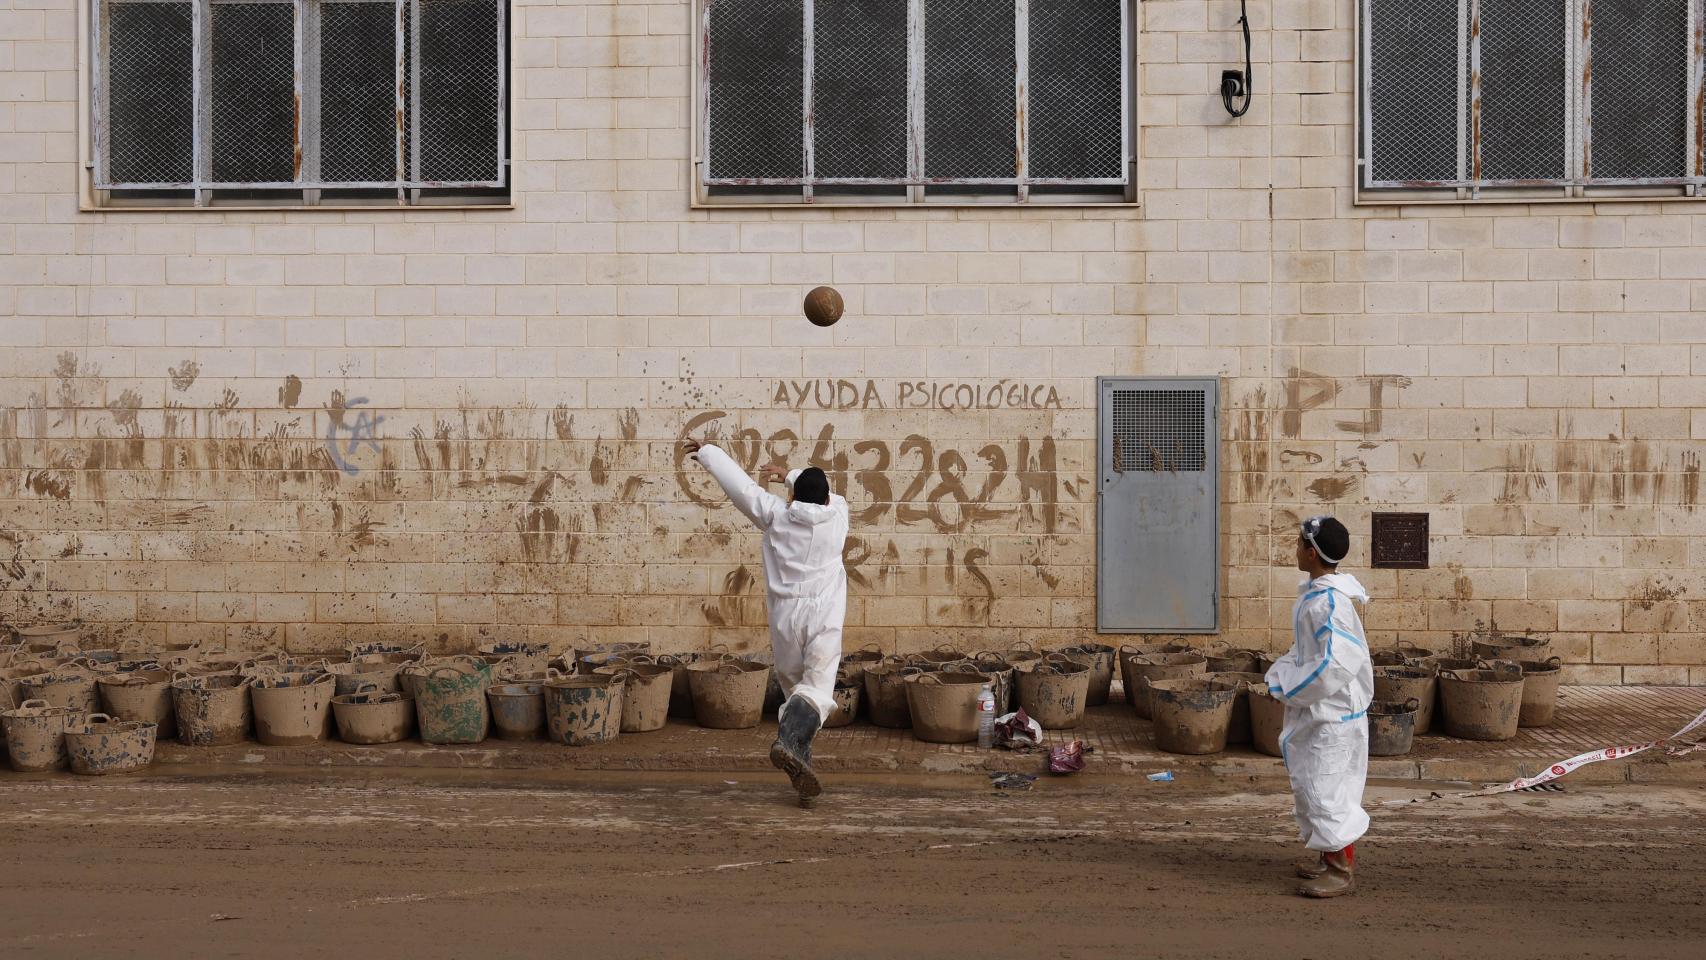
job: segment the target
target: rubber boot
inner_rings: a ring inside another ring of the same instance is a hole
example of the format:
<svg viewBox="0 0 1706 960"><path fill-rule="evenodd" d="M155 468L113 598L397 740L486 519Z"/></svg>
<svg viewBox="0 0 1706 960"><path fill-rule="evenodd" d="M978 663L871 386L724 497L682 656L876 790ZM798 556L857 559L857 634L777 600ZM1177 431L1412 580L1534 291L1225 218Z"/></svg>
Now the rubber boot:
<svg viewBox="0 0 1706 960"><path fill-rule="evenodd" d="M1296 876L1302 879L1311 880L1319 878L1324 875L1326 869L1324 859L1326 854L1318 854L1316 857L1302 860L1297 863L1295 869Z"/></svg>
<svg viewBox="0 0 1706 960"><path fill-rule="evenodd" d="M815 707L802 696L793 696L786 701L780 710L778 738L771 747L770 758L773 765L787 774L802 803L808 803L822 792L821 784L811 768L812 741L821 724L821 717Z"/></svg>
<svg viewBox="0 0 1706 960"><path fill-rule="evenodd" d="M1305 897L1321 899L1345 895L1354 892L1355 853L1353 844L1335 852L1324 853L1322 860L1323 872L1318 878L1307 880L1299 886L1298 893Z"/></svg>

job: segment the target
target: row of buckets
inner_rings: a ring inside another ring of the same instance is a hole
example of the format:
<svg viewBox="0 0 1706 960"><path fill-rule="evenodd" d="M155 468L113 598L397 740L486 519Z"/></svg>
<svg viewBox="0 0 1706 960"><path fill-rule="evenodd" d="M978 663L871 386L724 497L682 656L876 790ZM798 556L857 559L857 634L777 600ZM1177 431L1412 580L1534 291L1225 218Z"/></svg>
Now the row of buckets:
<svg viewBox="0 0 1706 960"><path fill-rule="evenodd" d="M430 744L471 744L491 736L590 745L661 728L673 717L724 730L755 727L782 699L770 666L757 657L723 652L652 656L646 643L611 644L552 658L544 644L490 643L471 655L437 657L393 644L353 645L335 659L177 648L144 650L136 641L98 650L81 644L75 626L18 631L12 644L0 646L0 719L15 769L73 768L93 772L132 769L150 761L156 736L202 747L257 739L264 744L299 745L337 739L356 744L390 743L417 737ZM1178 643L1115 647L1089 642L1039 652L1022 644L1009 652L968 655L948 646L903 657L885 656L873 646L844 655L828 727L850 725L861 715L877 726L910 730L923 742L962 743L976 740L980 692L989 687L999 714L1020 707L1047 729L1079 727L1087 707L1108 703L1116 674L1137 717L1154 721L1157 746L1171 752L1204 755L1241 742L1276 756L1284 707L1264 689L1269 654L1217 645L1201 651ZM1543 640L1510 638L1476 645L1473 658L1455 659L1405 645L1376 655L1375 700L1368 717L1372 755L1408 753L1413 736L1436 729L1467 739L1500 740L1551 721L1561 670ZM92 745L81 763L74 743Z"/></svg>
<svg viewBox="0 0 1706 960"><path fill-rule="evenodd" d="M279 653L245 656L225 652L88 650L61 645L33 650L24 642L0 648L0 715L14 769L33 770L67 766L64 737L92 721L147 735L124 752L130 769L150 762L155 737L174 737L188 746L213 746L255 739L267 745L304 745L336 738L354 744L385 744L417 736L428 744L473 744L493 735L505 739L545 738L575 746L609 742L621 733L657 730L673 715L693 717L703 726L725 728L756 727L765 705L769 666L724 654L650 657L642 644L619 644L551 658L544 644L491 644L475 655L428 657L423 650L376 644L354 647L341 658L295 658ZM53 749L38 746L51 730Z"/></svg>
<svg viewBox="0 0 1706 960"><path fill-rule="evenodd" d="M1511 637L1475 642L1470 657L1445 656L1407 644L1373 654L1374 692L1367 716L1370 756L1396 756L1410 753L1416 735L1435 732L1470 741L1502 741L1514 738L1522 727L1547 727L1554 720L1562 665L1543 638ZM1268 653L1246 650L1197 651L1179 644L1120 648L1119 657L1127 698L1138 717L1154 721L1157 746L1170 753L1205 754L1220 752L1227 744L1248 743L1264 754L1281 757L1280 733L1284 723L1284 702L1268 691L1264 676L1274 661Z"/></svg>

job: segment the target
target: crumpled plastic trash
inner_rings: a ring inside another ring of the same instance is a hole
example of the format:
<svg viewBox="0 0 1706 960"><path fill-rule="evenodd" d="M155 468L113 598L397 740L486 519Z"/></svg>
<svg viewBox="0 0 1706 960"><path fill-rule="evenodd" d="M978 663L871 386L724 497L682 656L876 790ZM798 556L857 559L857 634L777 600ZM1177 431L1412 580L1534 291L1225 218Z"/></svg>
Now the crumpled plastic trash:
<svg viewBox="0 0 1706 960"><path fill-rule="evenodd" d="M1013 772L991 772L989 775L993 786L998 789L1029 790L1036 779L1036 775Z"/></svg>
<svg viewBox="0 0 1706 960"><path fill-rule="evenodd" d="M1147 775L1147 779L1152 782L1171 782L1175 779L1173 773L1169 770Z"/></svg>
<svg viewBox="0 0 1706 960"><path fill-rule="evenodd" d="M994 729L996 745L1005 749L1027 751L1040 746L1043 740L1043 729L1038 722L1028 717L1021 707L1018 711L1002 716L996 720Z"/></svg>
<svg viewBox="0 0 1706 960"><path fill-rule="evenodd" d="M1075 739L1068 745L1052 748L1047 767L1052 774L1068 774L1078 772L1085 767L1084 752L1084 745L1081 740Z"/></svg>

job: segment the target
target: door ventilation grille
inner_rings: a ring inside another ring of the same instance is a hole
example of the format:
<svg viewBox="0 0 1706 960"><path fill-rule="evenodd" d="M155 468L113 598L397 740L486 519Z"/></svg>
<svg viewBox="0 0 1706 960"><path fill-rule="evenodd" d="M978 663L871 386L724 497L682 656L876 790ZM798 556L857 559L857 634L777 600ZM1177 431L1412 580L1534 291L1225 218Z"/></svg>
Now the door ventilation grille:
<svg viewBox="0 0 1706 960"><path fill-rule="evenodd" d="M1116 472L1200 472L1206 469L1207 451L1204 429L1206 394L1198 389L1178 390L1113 390L1112 428L1113 438L1112 460Z"/></svg>

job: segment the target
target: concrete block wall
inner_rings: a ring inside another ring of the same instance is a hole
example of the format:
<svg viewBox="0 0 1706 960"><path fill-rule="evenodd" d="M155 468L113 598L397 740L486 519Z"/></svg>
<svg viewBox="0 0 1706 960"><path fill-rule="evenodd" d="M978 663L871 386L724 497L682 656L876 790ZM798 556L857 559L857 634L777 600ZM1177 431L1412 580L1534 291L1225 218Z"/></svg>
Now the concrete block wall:
<svg viewBox="0 0 1706 960"><path fill-rule="evenodd" d="M71 0L19 0L0 15L0 614L8 623L73 616L154 637L334 650L345 641L405 637L457 649L486 636L536 636L559 645L646 637L665 650L764 643L757 542L673 446L684 433L717 430L746 464L820 462L844 485L856 511L847 642L905 651L951 641L971 650L1094 636L1094 378L1108 373L1223 377L1223 637L1235 645L1282 649L1289 641L1291 533L1299 516L1337 512L1359 535L1350 567L1372 587L1371 636L1439 648L1483 629L1552 634L1576 683L1706 683L1706 512L1699 503L1706 389L1706 209L1692 202L1358 206L1352 202L1354 4L1349 0L1252 1L1258 97L1248 117L1229 120L1214 92L1219 70L1240 59L1234 0L1148 0L1137 7L1142 208L691 209L688 190L690 9L686 3L516 3L513 7L514 209L130 213L78 211L78 18ZM1367 571L1368 513L1384 507L1431 513L1433 569ZM826 331L799 318L801 293L824 282L841 289L849 317Z"/></svg>

